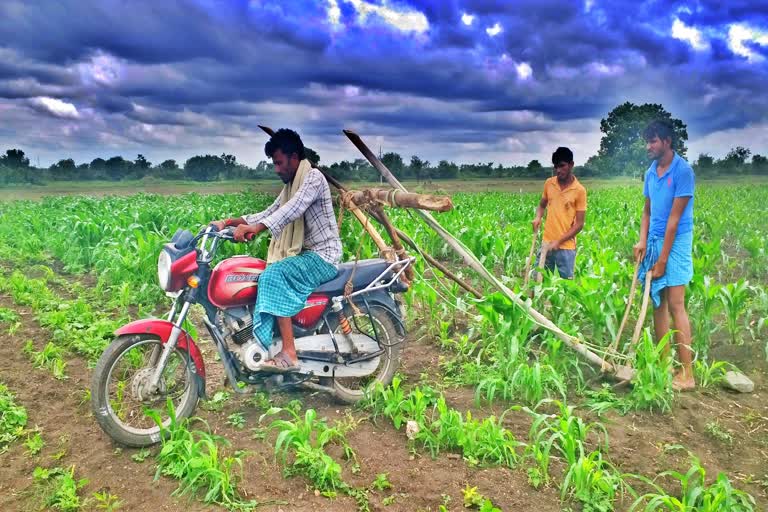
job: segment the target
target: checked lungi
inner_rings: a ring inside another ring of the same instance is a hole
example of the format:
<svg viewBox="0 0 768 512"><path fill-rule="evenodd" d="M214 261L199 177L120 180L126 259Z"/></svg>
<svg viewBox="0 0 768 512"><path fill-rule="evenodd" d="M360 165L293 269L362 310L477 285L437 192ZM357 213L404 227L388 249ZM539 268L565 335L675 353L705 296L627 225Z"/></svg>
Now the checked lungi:
<svg viewBox="0 0 768 512"><path fill-rule="evenodd" d="M652 280L650 293L655 309L661 305L661 291L666 287L686 285L690 282L693 276L692 246L693 236L693 230L677 234L668 258L665 274L660 278ZM650 272L657 261L663 246L664 238L652 235L648 239L646 254L639 269L638 277L644 285L646 272Z"/></svg>
<svg viewBox="0 0 768 512"><path fill-rule="evenodd" d="M312 251L305 251L296 256L286 258L269 265L259 278L257 299L254 312L253 327L253 333L266 349L272 344L275 317L291 317L300 312L304 307L308 296L320 285L336 277L338 271L335 266L325 261L316 253Z"/></svg>

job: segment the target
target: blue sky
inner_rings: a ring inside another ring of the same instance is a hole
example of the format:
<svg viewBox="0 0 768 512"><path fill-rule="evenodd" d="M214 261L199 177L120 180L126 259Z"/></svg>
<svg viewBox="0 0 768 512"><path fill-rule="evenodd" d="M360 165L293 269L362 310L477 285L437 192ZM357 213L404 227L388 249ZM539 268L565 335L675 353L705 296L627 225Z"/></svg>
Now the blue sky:
<svg viewBox="0 0 768 512"><path fill-rule="evenodd" d="M744 145L761 154L768 153L768 1L609 1L605 0L435 1L321 0L317 1L137 0L2 0L0 12L0 148L20 147L44 166L69 155L80 161L119 154L132 158L140 152L156 164L167 157L183 161L193 154L226 152L251 165L262 159L264 138L256 124L295 128L326 162L359 157L340 129L353 128L373 147L436 161L526 163L534 157L546 162L556 145L571 146L579 164L598 150L600 118L623 101L660 103L688 124L690 157L706 152L722 157L731 146Z"/></svg>

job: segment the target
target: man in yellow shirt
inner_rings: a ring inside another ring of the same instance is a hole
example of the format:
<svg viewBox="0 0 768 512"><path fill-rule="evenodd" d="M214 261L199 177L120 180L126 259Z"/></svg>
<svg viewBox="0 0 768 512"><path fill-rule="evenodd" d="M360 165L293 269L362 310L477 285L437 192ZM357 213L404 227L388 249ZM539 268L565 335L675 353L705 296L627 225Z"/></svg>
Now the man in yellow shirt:
<svg viewBox="0 0 768 512"><path fill-rule="evenodd" d="M535 233L539 228L546 208L547 214L543 236L543 245L547 250L544 267L552 272L556 268L562 278L573 279L576 250L576 235L583 229L587 202L586 191L573 174L574 161L572 151L565 147L558 147L551 157L556 175L546 180L542 197L532 223ZM541 265L537 262L537 268Z"/></svg>

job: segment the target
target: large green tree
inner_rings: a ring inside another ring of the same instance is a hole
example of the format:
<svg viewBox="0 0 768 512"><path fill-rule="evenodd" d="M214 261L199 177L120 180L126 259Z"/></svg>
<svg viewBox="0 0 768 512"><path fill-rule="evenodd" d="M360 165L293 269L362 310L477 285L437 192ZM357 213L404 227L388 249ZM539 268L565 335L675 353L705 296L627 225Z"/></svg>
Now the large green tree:
<svg viewBox="0 0 768 512"><path fill-rule="evenodd" d="M226 165L224 160L218 156L207 154L203 156L193 156L185 162L184 171L187 178L198 181L211 181L218 180L220 173L226 170Z"/></svg>
<svg viewBox="0 0 768 512"><path fill-rule="evenodd" d="M386 152L381 158L382 163L399 179L405 179L405 165L402 158L398 153L392 152Z"/></svg>
<svg viewBox="0 0 768 512"><path fill-rule="evenodd" d="M10 168L26 168L30 167L30 163L29 158L26 157L24 151L19 149L7 149L5 155L0 156L0 164Z"/></svg>
<svg viewBox="0 0 768 512"><path fill-rule="evenodd" d="M673 143L674 150L682 156L686 156L687 148L685 144L688 138L686 125L679 119L674 118L661 104L648 104L636 105L627 101L613 109L600 123L600 129L603 134L596 160L589 163L595 167L603 174L641 176L650 164L642 134L645 127L653 120L666 120L671 122L675 135Z"/></svg>
<svg viewBox="0 0 768 512"><path fill-rule="evenodd" d="M717 162L718 167L719 167L728 174L739 174L749 172L747 161L751 155L751 150L742 146L738 146L731 149L725 157Z"/></svg>

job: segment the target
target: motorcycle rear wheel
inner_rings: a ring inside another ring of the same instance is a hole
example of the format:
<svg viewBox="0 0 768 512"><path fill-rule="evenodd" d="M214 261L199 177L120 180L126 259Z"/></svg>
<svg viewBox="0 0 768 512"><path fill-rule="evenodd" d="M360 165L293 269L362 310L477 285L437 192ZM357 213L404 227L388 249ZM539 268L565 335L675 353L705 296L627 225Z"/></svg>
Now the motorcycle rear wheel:
<svg viewBox="0 0 768 512"><path fill-rule="evenodd" d="M335 396L344 403L353 404L364 398L366 388L380 383L385 386L389 385L399 367L401 350L404 339L398 332L389 313L382 308L372 307L369 315L365 305L358 304L359 312L358 316L349 305L345 306L345 314L349 320L354 332L366 334L372 337L378 337L381 347L384 351L381 355L379 365L375 372L363 378L333 378L332 383ZM336 324L333 330L334 334L341 334L341 328Z"/></svg>

